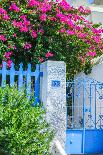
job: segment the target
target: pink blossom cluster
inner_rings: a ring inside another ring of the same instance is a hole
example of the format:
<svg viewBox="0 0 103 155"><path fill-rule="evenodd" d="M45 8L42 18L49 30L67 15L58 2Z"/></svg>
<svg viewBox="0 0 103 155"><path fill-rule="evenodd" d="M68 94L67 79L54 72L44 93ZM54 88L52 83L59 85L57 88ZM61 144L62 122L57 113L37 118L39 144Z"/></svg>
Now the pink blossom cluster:
<svg viewBox="0 0 103 155"><path fill-rule="evenodd" d="M0 37L1 42L2 41L6 41L7 40L4 35L1 34Z"/></svg>
<svg viewBox="0 0 103 155"><path fill-rule="evenodd" d="M22 15L21 14L20 19L19 21L13 20L12 23L14 27L19 28L20 32L25 32L23 33L30 32L32 37L35 38L37 38L37 34L36 30L33 29L31 24L29 20L27 19L27 15ZM43 18L43 17L42 16L42 18ZM16 35L15 36L16 38Z"/></svg>
<svg viewBox="0 0 103 155"><path fill-rule="evenodd" d="M94 51L89 51L89 53L88 51L86 55L89 56L93 57L96 56L96 52L95 51L93 52Z"/></svg>
<svg viewBox="0 0 103 155"><path fill-rule="evenodd" d="M49 11L51 11L52 7L53 6L49 3L44 2L40 4L38 9L43 13L45 13Z"/></svg>
<svg viewBox="0 0 103 155"><path fill-rule="evenodd" d="M91 10L86 9L82 6L81 6L77 9L81 12L79 13L82 13L86 15L91 13Z"/></svg>
<svg viewBox="0 0 103 155"><path fill-rule="evenodd" d="M40 17L41 22L42 21L46 21L47 16L44 12Z"/></svg>
<svg viewBox="0 0 103 155"><path fill-rule="evenodd" d="M75 35L75 32L72 30L68 30L66 31L68 35L71 35L69 36Z"/></svg>
<svg viewBox="0 0 103 155"><path fill-rule="evenodd" d="M7 60L7 65L10 69L12 62L12 60Z"/></svg>
<svg viewBox="0 0 103 155"><path fill-rule="evenodd" d="M53 57L55 55L53 53L49 51L49 53L48 51L45 55L46 59L50 58L48 57ZM41 62L41 64L44 60L45 59L41 57L40 59L39 57L39 62Z"/></svg>
<svg viewBox="0 0 103 155"><path fill-rule="evenodd" d="M73 9L70 5L66 0L62 0L59 4L59 5L63 10L68 11L72 10Z"/></svg>
<svg viewBox="0 0 103 155"><path fill-rule="evenodd" d="M61 23L67 24L70 28L74 28L74 24L72 20L68 18L68 16L63 14L60 12L56 14L56 18L57 16L59 18Z"/></svg>
<svg viewBox="0 0 103 155"><path fill-rule="evenodd" d="M14 25L12 26L19 28L21 32L28 32L29 31L29 27L28 26L30 25L30 21L26 19L26 17L27 16L23 15L19 18L23 19L20 21L13 20L12 24Z"/></svg>
<svg viewBox="0 0 103 155"><path fill-rule="evenodd" d="M78 35L78 38L82 39L86 38L87 34L85 33L80 32L76 35Z"/></svg>
<svg viewBox="0 0 103 155"><path fill-rule="evenodd" d="M28 50L32 48L32 45L31 44L26 42L24 45L24 49L27 49Z"/></svg>
<svg viewBox="0 0 103 155"><path fill-rule="evenodd" d="M8 51L10 52L6 52L5 51L4 56L7 60L7 65L10 69L12 62L12 60L10 60L11 56L13 53L12 51Z"/></svg>
<svg viewBox="0 0 103 155"><path fill-rule="evenodd" d="M31 35L33 38L37 38L37 32L34 30L31 31Z"/></svg>
<svg viewBox="0 0 103 155"><path fill-rule="evenodd" d="M28 3L28 5L29 7L38 6L40 5L40 2L35 0L29 0Z"/></svg>
<svg viewBox="0 0 103 155"><path fill-rule="evenodd" d="M10 11L20 12L20 8L15 4L17 3L12 3L10 7L9 8Z"/></svg>
<svg viewBox="0 0 103 155"><path fill-rule="evenodd" d="M10 59L10 55L11 56L13 52L11 51L9 52L5 52L4 56L6 59Z"/></svg>
<svg viewBox="0 0 103 155"><path fill-rule="evenodd" d="M47 33L44 33L44 28L47 26L51 26L50 28L55 30L54 34L60 34L62 38L63 37L68 37L68 41L69 43L69 38L75 38L79 41L81 41L87 44L88 46L83 56L78 56L80 60L84 63L85 63L85 59L89 57L94 57L96 56L97 46L102 52L103 48L103 40L101 39L101 35L103 32L103 28L98 29L93 27L93 24L91 23L86 19L85 20L86 15L91 14L90 10L85 9L82 5L78 9L74 9L66 0L64 0L57 2L59 3L46 0L42 1L34 0L28 0L26 7L27 11L26 15L22 13L22 9L19 8L16 3L12 3L9 8L9 10L18 13L19 19L11 18L12 25L15 26L12 28L16 28L20 30L21 34L23 33L27 33L27 35L35 39L38 38L40 32L43 36ZM23 49L28 50L32 49L32 40L31 42L27 40L23 39L25 40L22 45ZM0 8L0 15L2 15L3 19L8 20L9 20L11 16L11 14L9 18L6 11L2 8ZM9 60L8 64L10 65L10 56L13 54L9 52L6 52L4 56L5 58ZM49 57L53 57L55 55L50 51L45 54L45 58L48 59ZM15 39L13 40L18 39L19 34L18 32L14 33L13 31L12 38ZM0 39L1 41L5 41L7 40L4 35L0 35ZM16 47L7 47L12 51L16 49ZM40 63L41 62L45 61L44 60L43 58L39 58ZM34 15L34 19L30 17ZM52 35L51 38L52 40Z"/></svg>
<svg viewBox="0 0 103 155"><path fill-rule="evenodd" d="M2 8L0 8L0 14L4 20L9 20L10 18L7 13L7 11Z"/></svg>

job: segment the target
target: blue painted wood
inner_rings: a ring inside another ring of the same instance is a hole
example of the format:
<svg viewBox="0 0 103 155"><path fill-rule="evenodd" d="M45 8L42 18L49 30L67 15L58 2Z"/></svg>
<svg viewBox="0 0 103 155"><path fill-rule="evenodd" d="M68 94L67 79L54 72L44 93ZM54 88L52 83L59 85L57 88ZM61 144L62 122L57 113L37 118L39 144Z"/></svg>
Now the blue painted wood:
<svg viewBox="0 0 103 155"><path fill-rule="evenodd" d="M40 85L39 86L40 80L40 65L36 65L35 78L35 87L34 91L35 95L35 100L34 105L39 103L40 101L39 102L39 97Z"/></svg>
<svg viewBox="0 0 103 155"><path fill-rule="evenodd" d="M2 81L1 86L4 87L5 87L6 83L6 62L3 62L2 73Z"/></svg>
<svg viewBox="0 0 103 155"><path fill-rule="evenodd" d="M20 91L23 87L23 63L21 63L20 66L19 70L18 83L18 90Z"/></svg>
<svg viewBox="0 0 103 155"><path fill-rule="evenodd" d="M3 88L6 84L6 76L9 75L10 77L10 86L14 86L15 82L15 75L19 76L18 77L18 90L20 91L23 87L24 82L23 80L23 76L27 77L26 78L26 90L28 99L30 99L31 93L31 77L35 77L34 93L35 97L34 95L35 99L36 97L34 105L40 102L39 95L40 91L39 93L40 89L40 77L44 76L43 75L42 71L41 73L40 70L40 65L36 65L36 69L35 72L32 72L31 69L31 64L28 64L28 66L27 70L23 71L23 65L21 62L19 69L19 71L16 71L14 65L14 63L12 63L11 68L7 70L6 67L7 63L6 65L6 62L3 62L3 66L1 71L0 69L0 73L2 76L2 80L1 85Z"/></svg>
<svg viewBox="0 0 103 155"><path fill-rule="evenodd" d="M10 86L14 86L14 82L15 74L14 63L11 64L10 73Z"/></svg>
<svg viewBox="0 0 103 155"><path fill-rule="evenodd" d="M83 152L82 151L83 145L82 141L83 137L83 130L67 130L66 133L66 141L65 150L67 154L82 154Z"/></svg>
<svg viewBox="0 0 103 155"><path fill-rule="evenodd" d="M28 99L30 99L31 93L31 64L28 64L27 74L26 81L26 85L27 95Z"/></svg>

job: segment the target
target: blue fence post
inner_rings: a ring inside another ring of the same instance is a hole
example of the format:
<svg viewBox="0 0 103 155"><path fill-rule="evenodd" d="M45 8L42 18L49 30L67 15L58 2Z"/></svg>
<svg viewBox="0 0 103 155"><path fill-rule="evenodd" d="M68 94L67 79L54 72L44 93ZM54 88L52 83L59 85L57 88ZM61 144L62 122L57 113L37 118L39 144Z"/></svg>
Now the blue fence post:
<svg viewBox="0 0 103 155"><path fill-rule="evenodd" d="M6 62L3 62L2 73L2 81L1 86L4 87L5 87L6 83Z"/></svg>
<svg viewBox="0 0 103 155"><path fill-rule="evenodd" d="M39 98L40 86L40 65L37 64L36 66L35 75L35 85L34 89L35 95L35 100L34 105L39 103L40 102Z"/></svg>
<svg viewBox="0 0 103 155"><path fill-rule="evenodd" d="M23 63L20 63L19 73L18 80L18 90L20 91L22 89L23 85Z"/></svg>
<svg viewBox="0 0 103 155"><path fill-rule="evenodd" d="M15 74L14 63L11 64L10 73L10 86L14 86L14 80Z"/></svg>
<svg viewBox="0 0 103 155"><path fill-rule="evenodd" d="M28 64L27 74L26 81L26 85L27 89L26 87L27 92L27 96L29 100L30 99L31 91L31 64Z"/></svg>

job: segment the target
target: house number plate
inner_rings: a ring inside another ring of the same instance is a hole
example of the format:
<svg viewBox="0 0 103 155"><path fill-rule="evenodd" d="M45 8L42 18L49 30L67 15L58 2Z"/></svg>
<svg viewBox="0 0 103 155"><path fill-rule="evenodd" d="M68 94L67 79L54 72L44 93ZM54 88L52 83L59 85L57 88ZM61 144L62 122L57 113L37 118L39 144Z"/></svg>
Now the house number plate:
<svg viewBox="0 0 103 155"><path fill-rule="evenodd" d="M60 81L58 80L52 80L52 87L60 87Z"/></svg>

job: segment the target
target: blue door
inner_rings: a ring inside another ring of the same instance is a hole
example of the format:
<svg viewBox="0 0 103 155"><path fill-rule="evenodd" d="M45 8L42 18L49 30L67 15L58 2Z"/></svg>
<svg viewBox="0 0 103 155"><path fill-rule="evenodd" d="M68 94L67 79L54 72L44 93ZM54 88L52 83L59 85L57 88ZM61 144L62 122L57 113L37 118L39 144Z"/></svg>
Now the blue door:
<svg viewBox="0 0 103 155"><path fill-rule="evenodd" d="M77 77L72 81L68 81L67 84L67 125L66 140L66 144L65 149L67 154L92 154L103 153L103 83L97 81L93 79L86 77Z"/></svg>
<svg viewBox="0 0 103 155"><path fill-rule="evenodd" d="M66 147L65 145L66 149L66 153L69 154L69 153L72 154L82 154L83 152L83 142L82 144L83 136L83 131L81 130L67 130L66 135Z"/></svg>

